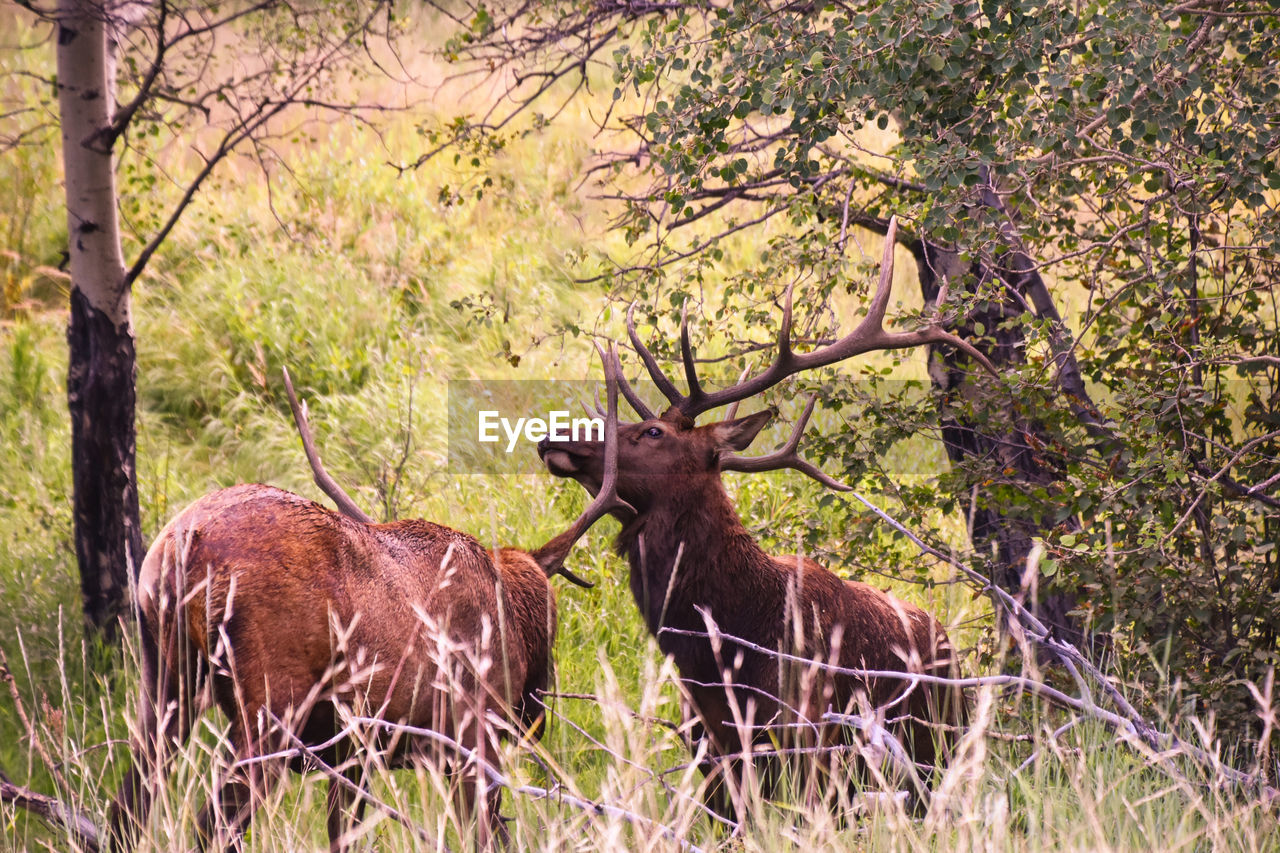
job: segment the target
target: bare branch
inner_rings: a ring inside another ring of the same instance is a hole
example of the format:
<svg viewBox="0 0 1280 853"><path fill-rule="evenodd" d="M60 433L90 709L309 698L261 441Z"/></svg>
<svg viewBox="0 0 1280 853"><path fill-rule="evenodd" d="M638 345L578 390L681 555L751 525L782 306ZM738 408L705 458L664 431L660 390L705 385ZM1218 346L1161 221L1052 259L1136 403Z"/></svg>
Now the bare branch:
<svg viewBox="0 0 1280 853"><path fill-rule="evenodd" d="M188 184L179 200L161 226L143 247L132 265L127 269L121 284L121 293L126 292L146 268L150 260L172 231L201 188L219 164L229 156L243 143L268 126L271 121L287 109L297 104L342 51L361 39L368 25L378 13L379 4L374 3L374 9L357 25L350 27L346 35L321 55L315 58L305 70L292 80L288 89L277 97L264 98L226 132L213 153L206 157L202 167Z"/></svg>
<svg viewBox="0 0 1280 853"><path fill-rule="evenodd" d="M712 632L661 627L659 633L721 639L755 652L786 661L804 664L826 672L868 679L894 679L910 683L957 687L1014 686L1043 697L1062 708L1082 713L1114 730L1130 736L1155 753L1147 756L1152 763L1181 779L1181 773L1168 764L1171 750L1185 754L1237 785L1259 788L1268 801L1280 800L1280 789L1264 783L1260 776L1243 772L1222 763L1217 757L1182 740L1175 735L1157 730L1135 713L1125 700L1124 704L1130 713L1117 713L1098 707L1087 694L1081 698L1073 697L1040 681L1012 674L959 678L893 670L874 670L843 667L765 647L741 637L716 630ZM843 715L828 714L823 717L842 722L847 718ZM1106 683L1105 676L1097 672L1098 681Z"/></svg>
<svg viewBox="0 0 1280 853"><path fill-rule="evenodd" d="M1068 707L1075 707L1070 703L1082 703L1079 709L1119 731L1135 735L1138 741L1157 754L1153 760L1170 772L1177 772L1169 768L1163 751L1170 749L1181 751L1234 784L1245 786L1260 786L1260 779L1223 764L1217 757L1184 741L1174 734L1159 731L1140 714L1111 681L1078 648L1053 636L1044 624L1015 598L983 575L952 556L928 545L903 525L855 490L852 495L874 513L909 539L922 551L957 569L984 592L992 596L998 609L1004 611L1028 639L1058 660L1081 682L1085 676L1116 706L1117 714L1098 707L1087 692L1080 700L1062 695L1054 700L1065 698ZM1280 799L1280 789L1262 784L1259 788L1269 801Z"/></svg>
<svg viewBox="0 0 1280 853"><path fill-rule="evenodd" d="M581 737L615 761L625 764L646 775L661 787L669 796L688 803L711 820L721 824L731 831L736 831L740 828L737 822L720 814L686 791L670 785L665 778L667 771L658 772L618 752L591 735L587 730L565 715L558 715L558 722L569 725ZM682 727L666 719L647 717L630 708L625 708L631 717L647 724L656 725L673 730L678 734L682 734ZM555 693L543 691L541 695L572 699L583 699L599 704L599 698L590 694ZM539 698L534 698L547 713L553 713L554 709Z"/></svg>
<svg viewBox="0 0 1280 853"><path fill-rule="evenodd" d="M56 799L15 784L0 770L0 801L10 803L35 815L53 828L66 831L74 845L80 849L94 853L101 849L101 839L96 823L86 814L63 804Z"/></svg>
<svg viewBox="0 0 1280 853"><path fill-rule="evenodd" d="M590 815L599 815L617 818L636 825L656 830L663 838L690 853L703 853L701 848L689 842L669 828L633 811L605 802L593 802L566 792L558 785L551 788L529 785L518 785L477 752L466 747L450 736L430 729L397 723L378 718L357 716L351 718L347 727L330 741L312 748L311 752L316 753L352 735L354 726L358 725L378 729L397 736L407 736L439 744L479 770L489 785L501 787L516 795L562 803ZM304 756L300 750L293 748L265 755L260 755L238 761L235 766L239 767Z"/></svg>
<svg viewBox="0 0 1280 853"><path fill-rule="evenodd" d="M1280 429L1254 438L1242 445L1220 469L1207 478L1204 484L1184 513L1162 539L1162 544L1172 538L1185 525L1207 494L1211 485L1225 476L1232 467L1244 456L1255 447L1261 444L1280 438ZM1251 490L1244 493L1251 497L1260 497Z"/></svg>
<svg viewBox="0 0 1280 853"><path fill-rule="evenodd" d="M156 37L156 46L155 53L147 73L131 101L127 104L117 107L109 125L99 130L95 143L103 150L110 150L118 139L128 128L138 110L151 97L154 86L162 71L166 52L172 45L165 39L165 29L169 8L168 0L158 0L159 12L155 27Z"/></svg>
<svg viewBox="0 0 1280 853"><path fill-rule="evenodd" d="M331 782L337 784L372 806L411 831L430 848L449 850L447 846L442 845L421 826L411 821L395 808L374 797L371 793L325 762L295 734L291 728L274 714L267 710L268 715L279 731L299 753L303 760L313 768L322 772Z"/></svg>

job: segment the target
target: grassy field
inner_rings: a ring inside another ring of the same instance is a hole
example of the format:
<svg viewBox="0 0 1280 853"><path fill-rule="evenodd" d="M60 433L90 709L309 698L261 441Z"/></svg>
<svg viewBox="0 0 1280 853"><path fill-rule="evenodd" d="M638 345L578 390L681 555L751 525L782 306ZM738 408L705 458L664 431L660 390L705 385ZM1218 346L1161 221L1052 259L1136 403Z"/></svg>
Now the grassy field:
<svg viewBox="0 0 1280 853"><path fill-rule="evenodd" d="M442 203L440 188L473 185L475 175L443 158L404 176L385 166L383 154L413 152L412 128L392 126L381 141L356 128L338 128L321 144L293 152L292 171L267 190L261 174L236 163L189 213L135 290L140 406L138 453L143 522L148 539L183 505L214 488L246 481L269 482L317 499L277 378L287 365L310 404L319 442L330 470L375 517L426 517L472 533L486 543L536 546L566 525L583 506L583 490L545 475L494 477L448 470L444 412L449 378L584 379L597 371L585 339L554 334L563 321L617 335L602 287L574 283L601 255L626 249L605 227L609 213L577 181L589 147L584 115L519 140L495 165L500 178L482 199ZM664 850L687 844L716 849L1280 850L1276 811L1182 763L1183 779L1155 769L1101 725L1073 721L1021 693L975 693L975 720L928 816L914 818L891 806L855 818L863 800L836 811L801 794L781 803L757 803L753 825L729 838L698 807L699 776L667 722L680 718L673 670L649 639L626 590L626 567L607 547L616 525L602 522L576 550L570 565L599 584L587 591L556 582L560 611L556 675L556 717L536 751L511 746L503 766L515 781L617 806L635 818L589 813L551 797L507 796L515 849ZM122 652L91 647L83 639L71 528L64 324L66 281L56 268L66 233L60 210L56 136L36 148L7 152L0 161L0 195L16 201L0 214L5 301L0 328L0 644L15 678L0 698L0 767L17 781L75 803L100 824L126 763L138 668L130 645ZM190 843L192 822L222 757L222 720L212 713L182 755L144 844L159 851ZM821 527L815 490L797 476L772 475L729 482L747 524L781 553L805 524ZM324 849L324 776L290 776L257 815L247 850ZM442 796L448 781L423 769L390 773L370 765L374 795L458 850L470 833ZM979 674L976 651L995 642L987 605L960 586L892 586L937 615L968 647L967 674ZM0 849L67 849L67 839L7 805L0 808ZM380 850L419 849L424 843L410 830L386 818L370 820L362 846ZM53 766L43 761L19 715L21 706ZM832 528L824 549L859 548ZM1185 734L1209 749L1220 749L1210 730ZM928 477L939 457L925 455L915 476Z"/></svg>

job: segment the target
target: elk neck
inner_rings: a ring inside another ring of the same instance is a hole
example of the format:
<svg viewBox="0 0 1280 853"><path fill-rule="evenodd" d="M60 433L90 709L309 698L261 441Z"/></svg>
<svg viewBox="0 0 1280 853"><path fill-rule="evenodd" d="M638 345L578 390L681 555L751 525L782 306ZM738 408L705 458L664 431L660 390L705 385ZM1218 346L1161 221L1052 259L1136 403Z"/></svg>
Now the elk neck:
<svg viewBox="0 0 1280 853"><path fill-rule="evenodd" d="M726 615L738 611L743 598L752 597L762 573L773 574L772 562L743 525L716 471L706 476L690 477L688 483L672 488L624 525L615 542L618 553L627 557L630 565L630 588L651 632L658 636L662 647L667 644L658 631L663 626L705 630L705 623L696 608L708 609L724 627Z"/></svg>

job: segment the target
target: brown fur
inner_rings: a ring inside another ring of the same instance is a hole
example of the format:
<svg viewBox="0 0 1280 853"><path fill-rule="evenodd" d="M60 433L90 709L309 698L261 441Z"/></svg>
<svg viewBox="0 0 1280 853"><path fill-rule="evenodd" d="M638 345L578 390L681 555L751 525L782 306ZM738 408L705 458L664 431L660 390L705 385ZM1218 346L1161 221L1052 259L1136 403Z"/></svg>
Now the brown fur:
<svg viewBox="0 0 1280 853"><path fill-rule="evenodd" d="M951 646L943 627L923 610L862 583L843 580L808 558L774 558L764 553L741 523L720 481L720 454L745 449L770 417L768 413L700 427L673 411L661 418L618 427L618 496L635 508L635 515L625 514L616 547L630 562L630 589L647 624L663 651L672 656L688 688L697 732L708 737L711 755L730 758L763 741L794 745L813 741L813 729L792 727L789 723L820 720L826 710L859 712L861 695L873 708L887 705L906 691L906 681L886 678L870 680L822 672L811 666L781 663L778 658L724 641L718 652L709 638L667 633L663 628L706 632L708 616L721 631L769 649L852 668L948 675L955 665ZM919 722L902 721L894 727L919 764L937 763L936 742L946 745L950 737L933 732L927 723L959 724L964 718L964 696L959 692L918 687L885 714L891 719L908 713ZM539 448L552 474L574 477L593 492L600 487L601 447L598 442L543 443ZM818 726L822 742L848 741L848 730ZM735 725L734 704L744 718L766 728L753 735ZM733 689L725 688L724 669L732 669Z"/></svg>
<svg viewBox="0 0 1280 853"><path fill-rule="evenodd" d="M364 714L441 732L492 761L498 735L484 715L497 714L538 735L542 716L537 691L547 688L556 603L544 572L526 552L508 548L490 552L467 534L421 520L365 525L287 492L264 485L241 485L205 495L173 519L154 542L141 567L137 594L142 636L143 665L137 760L112 809L117 842L127 845L135 824L145 821L152 785L162 784L164 753L184 742L210 694L232 722L230 737L237 760L295 745L288 738L272 733L271 714L308 747L328 741L340 727L335 702ZM250 817L265 782L260 764L222 780L220 817L233 837ZM328 825L331 845L337 846L354 796L331 780ZM501 831L495 795L481 806L481 836ZM395 755L402 759L433 752L431 743L401 738ZM350 755L350 742L317 753L331 766ZM212 803L201 816L202 842L207 842L215 826ZM464 781L458 794L461 809L474 808L474 787Z"/></svg>

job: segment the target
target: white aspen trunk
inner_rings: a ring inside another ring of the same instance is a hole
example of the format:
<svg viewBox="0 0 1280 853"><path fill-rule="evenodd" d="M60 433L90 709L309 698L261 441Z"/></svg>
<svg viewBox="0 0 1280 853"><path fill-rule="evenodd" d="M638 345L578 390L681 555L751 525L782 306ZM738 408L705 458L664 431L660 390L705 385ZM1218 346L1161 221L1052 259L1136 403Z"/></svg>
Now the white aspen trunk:
<svg viewBox="0 0 1280 853"><path fill-rule="evenodd" d="M123 284L125 269L120 239L113 150L109 138L99 137L110 125L115 111L115 57L108 43L107 5L91 0L62 0L59 5L57 59L71 274L74 288L81 291L91 306L118 325L129 325L129 295Z"/></svg>
<svg viewBox="0 0 1280 853"><path fill-rule="evenodd" d="M136 359L117 208L113 139L110 128L115 108L116 63L111 36L111 5L91 0L60 0L57 57L71 279L68 387L68 404L71 417L75 540L87 624L111 638L118 616L126 611L129 577L143 556L136 482L135 383Z"/></svg>

